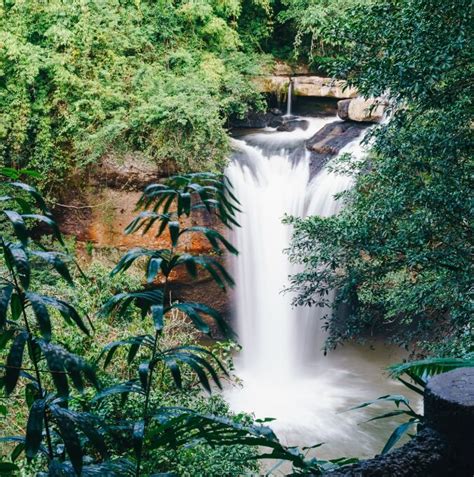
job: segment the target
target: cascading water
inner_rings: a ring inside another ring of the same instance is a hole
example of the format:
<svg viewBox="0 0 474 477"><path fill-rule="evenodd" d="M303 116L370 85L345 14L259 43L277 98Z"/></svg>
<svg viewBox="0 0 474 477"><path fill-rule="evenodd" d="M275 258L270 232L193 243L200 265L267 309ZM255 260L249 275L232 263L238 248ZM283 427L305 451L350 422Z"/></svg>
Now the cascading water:
<svg viewBox="0 0 474 477"><path fill-rule="evenodd" d="M287 101L287 109L286 116L291 116L292 112L292 98L293 82L292 78L290 78L288 86Z"/></svg>
<svg viewBox="0 0 474 477"><path fill-rule="evenodd" d="M351 177L336 174L325 168L314 178L310 179L309 154L305 147L305 141L326 124L335 121L336 117L304 118L309 124L306 130L298 129L292 132L279 132L270 128L248 134L242 139L234 141L234 155L227 172L243 210L238 219L241 227L234 230L232 240L241 253L231 264L236 284L234 299L238 334L242 349L236 363L237 373L244 385L227 389L225 395L233 410L251 412L260 418L269 417L277 418L272 426L282 440L288 444L308 446L321 441L338 441L337 456L342 452L353 452L353 439L361 441L355 421L361 416L345 414L343 420L337 413L377 394L377 384L372 383L368 390L361 377L366 373L379 374L380 360L368 361L360 350L324 357L321 349L324 342L321 319L326 310L318 309L296 309L291 307L291 296L281 292L288 283L288 276L295 272L283 250L289 246L291 228L281 222L285 214L303 217L309 215L328 216L337 212L341 205L333 196L351 186ZM364 434L364 442L359 442L358 452L362 455L377 451L377 439ZM340 153L362 154L360 140L356 140L344 148ZM353 371L359 362L359 370Z"/></svg>

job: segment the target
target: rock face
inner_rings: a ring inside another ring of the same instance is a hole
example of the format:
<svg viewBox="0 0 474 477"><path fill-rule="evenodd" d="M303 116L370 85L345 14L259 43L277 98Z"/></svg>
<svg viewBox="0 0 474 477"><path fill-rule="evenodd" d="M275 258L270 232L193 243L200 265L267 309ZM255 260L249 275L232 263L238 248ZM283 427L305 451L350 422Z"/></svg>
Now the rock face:
<svg viewBox="0 0 474 477"><path fill-rule="evenodd" d="M306 142L307 149L311 151L310 164L310 169L311 177L318 173L331 158L338 154L340 150L350 142L360 136L367 127L367 125L362 123L357 123L346 121L336 121L326 125Z"/></svg>
<svg viewBox="0 0 474 477"><path fill-rule="evenodd" d="M309 70L307 66L302 64L298 65L292 65L280 61L276 61L274 65L273 70L273 75L278 76L285 76L304 75L309 75Z"/></svg>
<svg viewBox="0 0 474 477"><path fill-rule="evenodd" d="M353 88L345 88L345 82L324 77L316 76L296 76L292 78L293 80L293 92L295 96L326 97L340 99L353 98L357 96L357 91ZM260 91L264 93L286 94L287 93L290 80L290 76L278 76L273 76L256 77L254 81Z"/></svg>
<svg viewBox="0 0 474 477"><path fill-rule="evenodd" d="M357 95L357 91L353 88L347 88L344 81L336 80L329 78L314 76L302 76L293 78L293 90L295 95L300 96L330 97L335 98L352 98Z"/></svg>
<svg viewBox="0 0 474 477"><path fill-rule="evenodd" d="M338 101L338 115L341 119L359 122L380 122L383 118L385 107L383 100L371 98L369 99L365 99L360 97Z"/></svg>
<svg viewBox="0 0 474 477"><path fill-rule="evenodd" d="M156 237L157 226L144 235L139 232L134 234L126 235L124 229L138 213L134 208L140 196L143 186L136 176L131 176L135 179L129 183L122 181L126 178L117 172L111 176L103 172L113 170L109 164L97 171L98 176L91 178L87 187L83 187L80 195L76 192L62 206L58 207L56 212L61 230L65 235L76 236L79 253L92 245L93 253L110 262L115 264L124 251L134 247L157 248L168 248L170 244L169 232L165 231L160 237ZM177 270L171 277L171 290L184 299L201 302L215 308L226 316L229 312L227 295L206 274L199 274L198 280L190 280L185 270ZM203 234L184 234L180 247L180 251L196 254L212 254L212 248ZM223 226L204 210L196 213L180 222L182 227L197 225L211 226L224 234ZM138 176L148 184L159 179L155 168L149 175ZM84 260L88 260L88 254L82 253Z"/></svg>

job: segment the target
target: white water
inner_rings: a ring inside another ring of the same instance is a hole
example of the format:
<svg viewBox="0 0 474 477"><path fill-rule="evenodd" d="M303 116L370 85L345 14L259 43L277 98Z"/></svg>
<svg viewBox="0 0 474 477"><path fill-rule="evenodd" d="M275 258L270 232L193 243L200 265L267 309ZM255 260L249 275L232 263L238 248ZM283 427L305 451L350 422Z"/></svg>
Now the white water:
<svg viewBox="0 0 474 477"><path fill-rule="evenodd" d="M286 114L287 116L291 116L292 112L292 97L293 83L291 77L288 85L287 104L287 110Z"/></svg>
<svg viewBox="0 0 474 477"><path fill-rule="evenodd" d="M297 216L315 215L328 216L338 212L342 204L333 196L350 187L352 178L330 172L326 166L314 179L310 180L309 157L303 142L328 123L335 121L335 117L325 118L306 118L310 124L306 131L280 132L270 129L246 135L244 140L234 140L235 153L227 171L243 210L238 219L241 226L233 232L232 240L241 253L231 264L236 284L234 300L238 334L242 350L237 361L237 373L244 383L226 390L226 398L234 410L254 413L259 418L270 417L277 418L271 425L282 440L289 445L309 446L321 441L337 443L326 455L369 455L380 450L380 437L371 436L355 424L361 420L358 413L338 414L354 405L392 391L385 386L386 380L380 377L381 367L395 360L391 350L383 349L384 357L359 349L348 349L325 358L321 350L325 339L321 319L327 309L296 309L291 307L291 296L281 293L288 282L288 276L295 272L283 251L288 247L291 234L290 227L281 223L285 214ZM340 152L348 152L357 157L364 153L357 139ZM371 382L365 382L367 374Z"/></svg>

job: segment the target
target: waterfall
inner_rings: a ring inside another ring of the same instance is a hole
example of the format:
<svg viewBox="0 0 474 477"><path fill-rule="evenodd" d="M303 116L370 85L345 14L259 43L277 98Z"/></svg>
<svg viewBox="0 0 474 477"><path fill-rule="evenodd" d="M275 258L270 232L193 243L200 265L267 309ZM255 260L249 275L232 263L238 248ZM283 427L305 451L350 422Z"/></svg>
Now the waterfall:
<svg viewBox="0 0 474 477"><path fill-rule="evenodd" d="M292 98L293 86L293 82L292 78L290 78L288 86L287 101L287 109L286 116L290 117L292 114Z"/></svg>
<svg viewBox="0 0 474 477"><path fill-rule="evenodd" d="M242 354L243 366L257 373L268 376L273 373L280 376L290 376L295 373L297 350L296 324L290 296L282 293L292 269L283 250L289 246L291 230L281 222L285 214L303 216L307 207L307 188L309 181L309 169L308 152L304 146L304 141L325 124L337 119L333 117L325 119L312 119L307 131L260 133L247 136L245 141L234 141L235 154L234 160L228 168L227 172L244 211L238 218L241 227L235 229L232 240L241 253L231 264L237 284L235 294L237 329L243 349ZM274 344L279 343L277 352Z"/></svg>
<svg viewBox="0 0 474 477"><path fill-rule="evenodd" d="M326 337L322 327L322 319L329 310L321 308L292 308L290 295L281 293L288 283L288 276L296 272L283 251L290 245L291 229L281 221L285 214L303 217L310 215L330 216L340 210L341 202L333 196L351 187L351 177L333 172L326 166L312 179L310 175L309 156L304 143L326 124L337 118L298 118L309 121L308 128L285 133L269 128L248 134L233 142L235 152L226 172L241 203L242 212L238 217L241 227L234 230L231 239L240 251L239 256L232 258L231 266L236 285L233 298L238 335L242 350L236 358L236 373L242 384L230 384L224 391L225 398L234 412L249 412L259 418L274 417L270 425L284 444L294 446L312 446L323 441L328 445L309 452L308 457L333 458L345 455L371 456L380 451L391 431L397 424L396 416L391 423L377 421L365 427L358 424L380 413L380 409L365 408L357 412L342 412L382 394L401 394L400 384L381 377L381 370L389 364L401 360L401 352L382 344L369 348L348 344L325 356L321 351ZM349 153L357 160L363 153L359 138L340 150L340 154ZM290 472L279 468L277 475Z"/></svg>
<svg viewBox="0 0 474 477"><path fill-rule="evenodd" d="M234 298L236 306L237 329L243 349L241 358L243 367L264 375L291 376L298 372L302 356L307 348L314 348L314 343L322 344L320 337L321 320L306 317L307 309L296 310L291 307L291 296L281 292L288 283L288 276L296 271L290 264L284 251L290 244L291 228L281 222L285 214L302 217L309 214L327 216L338 211L340 204L333 195L350 187L350 177L332 173L326 167L310 182L309 163L309 154L303 142L326 124L335 121L335 117L310 119L310 125L306 131L299 129L293 132L266 132L248 135L244 140L234 140L234 159L228 168L227 174L233 185L244 212L238 218L241 227L234 230L232 239L241 254L231 264L237 285ZM359 139L344 148L342 152L351 152L359 145ZM312 333L300 325L304 322L312 321Z"/></svg>
<svg viewBox="0 0 474 477"><path fill-rule="evenodd" d="M336 121L337 117L303 118L309 122L307 130L297 129L292 132L279 132L269 128L260 132L248 134L242 139L233 141L234 153L226 173L232 183L243 212L237 217L241 227L234 230L231 239L241 253L232 260L231 266L236 285L234 297L237 331L242 350L237 361L237 372L243 381L243 388L234 388L226 390L226 397L233 410L255 412L258 417L275 416L274 429L292 444L312 445L316 428L318 438L340 437L348 433L347 426L334 426L335 410L343 407L347 397L340 384L335 385L335 380L346 379L347 371L321 366L323 355L320 351L324 341L320 318L323 310L294 309L291 305L291 296L281 292L288 283L288 276L295 272L284 251L289 245L292 229L281 222L285 214L303 217L309 214L329 215L336 212L341 205L333 196L350 186L350 178L332 173L326 167L314 179L310 178L309 155L304 142L326 124ZM309 357L318 368L307 371L302 362ZM354 141L341 152L350 152L359 149L359 141ZM359 393L348 385L352 398ZM349 416L345 424L352 422Z"/></svg>

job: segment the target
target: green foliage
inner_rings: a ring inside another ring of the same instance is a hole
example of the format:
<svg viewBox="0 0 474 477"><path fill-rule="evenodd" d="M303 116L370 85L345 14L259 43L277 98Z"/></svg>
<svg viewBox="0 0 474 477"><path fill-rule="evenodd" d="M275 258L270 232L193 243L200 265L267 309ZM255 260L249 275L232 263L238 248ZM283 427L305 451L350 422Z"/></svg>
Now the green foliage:
<svg viewBox="0 0 474 477"><path fill-rule="evenodd" d="M4 362L1 386L6 398L16 400L15 413L9 417L6 406L0 409L16 432L21 415L27 420L24 435L1 435L0 442L12 445L9 462L1 462L0 469L10 472L20 469L27 475L47 470L47 475L145 475L173 471L193 475L240 475L256 468L255 458L283 459L292 462L296 473L321 473L323 469L334 468L346 461L307 461L300 450L283 446L269 428L245 415L232 416L220 397L207 401L195 385L199 384L211 394L213 384L221 388L221 377L228 374L217 355L210 349L194 344L197 331L210 334L209 320L215 321L225 335L232 333L217 311L203 304L173 300L168 285L170 274L178 267L185 267L193 277L201 266L221 287L232 286L232 281L218 261L193 260L189 254L180 252L180 238L189 230L180 228L180 219L203 207L220 217L223 224L235 224L234 214L237 209L230 185L222 176L211 174L192 174L172 177L162 187L155 185L147 188L140 202L149 211L163 210L162 214L142 217L133 227L157 227L160 235L167 227L170 237L170 248L155 250L133 249L125 254L109 276L95 268L96 276L88 276L78 268L78 290L66 264L68 254L47 249L41 241L32 238L44 235L28 225L28 219L50 226L53 240L64 248L64 243L51 214L37 190L23 183L7 182L3 185L14 192L1 200L12 208L4 209L1 240L4 264L0 297L0 352ZM219 232L203 227L193 227L193 232L206 235L217 252L237 252ZM135 275L125 278L123 273L141 259L145 261L145 281L139 281ZM95 316L96 328L89 316L101 303L111 289L115 292ZM40 281L45 275L45 265L58 275L42 286ZM92 333L104 340L115 334L117 339L103 346L100 354L96 351L101 344ZM5 231L9 229L18 241L7 240ZM177 326L188 328L185 334L177 333ZM6 171L9 177L18 177L14 171ZM70 333L71 327L79 329L82 333ZM115 371L110 375L104 370L111 367ZM101 363L104 371L95 368Z"/></svg>
<svg viewBox="0 0 474 477"><path fill-rule="evenodd" d="M335 58L346 55L347 38L337 35L338 30L351 22L351 9L358 4L367 4L369 1L353 0L283 0L283 7L279 13L278 20L288 28L291 24L295 31L293 42L295 56L302 58L311 65L324 69L328 68Z"/></svg>
<svg viewBox="0 0 474 477"><path fill-rule="evenodd" d="M160 165L163 172L216 169L222 165L228 149L228 139L224 128L227 115L245 113L249 104L258 105L259 99L247 77L258 72L261 60L247 48L246 53L239 32L238 19L243 7L239 1L217 2L212 0L171 2L167 0L153 1L54 1L45 2L3 2L0 8L0 160L7 166L33 168L42 173L42 186L57 186L70 174L96 162L105 152L142 151L148 159ZM266 12L269 5L247 1L248 6Z"/></svg>
<svg viewBox="0 0 474 477"><path fill-rule="evenodd" d="M330 289L337 289L334 315L330 324L333 342L382 330L398 342L407 345L417 341L422 345L435 336L440 338L465 336L468 343L472 330L472 263L472 209L469 199L472 188L472 85L468 79L472 70L472 26L466 14L472 4L460 0L415 2L404 1L382 1L352 9L350 25L338 32L347 42L345 60L341 60L336 71L367 96L384 95L390 103L391 119L371 134L372 146L370 154L353 168L355 187L345 195L346 207L338 216L326 219L315 217L304 220L294 219L295 232L291 253L292 260L305 266L293 279L292 288L298 295L296 303L313 305L325 300Z"/></svg>

